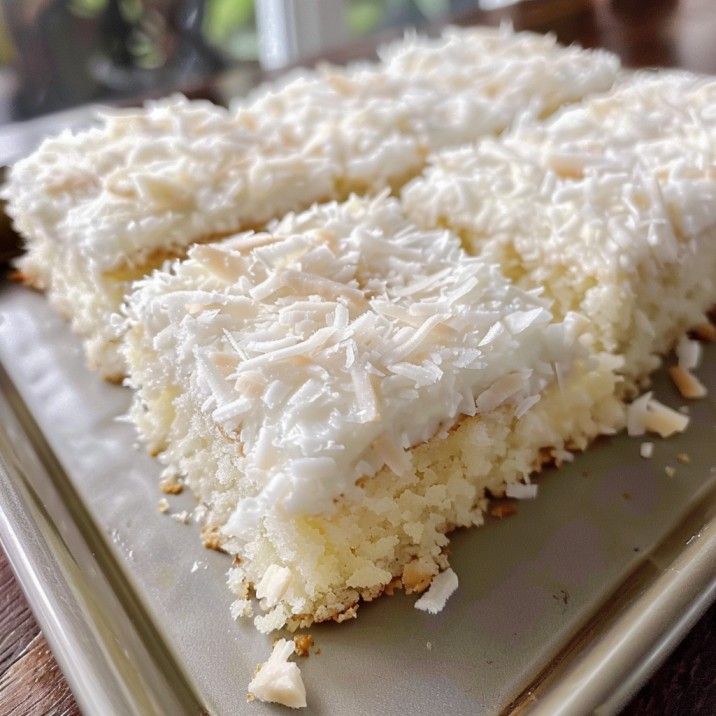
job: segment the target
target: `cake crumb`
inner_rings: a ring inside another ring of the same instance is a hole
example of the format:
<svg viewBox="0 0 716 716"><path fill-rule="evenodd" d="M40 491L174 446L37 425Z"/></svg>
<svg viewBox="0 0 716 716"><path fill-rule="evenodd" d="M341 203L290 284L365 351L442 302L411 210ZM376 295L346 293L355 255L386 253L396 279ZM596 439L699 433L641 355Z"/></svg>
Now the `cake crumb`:
<svg viewBox="0 0 716 716"><path fill-rule="evenodd" d="M414 593L419 593L424 591L428 588L434 576L434 572L429 571L416 560L405 565L402 575L402 582L407 594Z"/></svg>
<svg viewBox="0 0 716 716"><path fill-rule="evenodd" d="M294 642L284 639L280 639L275 642L273 650L267 661L260 665L248 687L248 694L261 701L272 703L278 703L293 708L302 708L307 706L306 693L299 667L295 663L288 660L295 650Z"/></svg>
<svg viewBox="0 0 716 716"><path fill-rule="evenodd" d="M357 617L357 612L358 606L354 605L333 617L333 621L337 623L341 623L350 619L353 619Z"/></svg>
<svg viewBox="0 0 716 716"><path fill-rule="evenodd" d="M302 657L308 657L310 648L314 642L313 637L309 634L302 635L298 635L293 637L296 655Z"/></svg>
<svg viewBox="0 0 716 716"><path fill-rule="evenodd" d="M189 512L187 510L183 510L177 513L173 513L170 515L172 519L182 524L188 524L190 516Z"/></svg>
<svg viewBox="0 0 716 716"><path fill-rule="evenodd" d="M161 498L158 502L157 508L160 513L164 513L168 512L170 508L170 504L166 498Z"/></svg>
<svg viewBox="0 0 716 716"><path fill-rule="evenodd" d="M516 514L518 510L516 505L511 502L502 502L497 504L493 504L488 513L493 517L500 519Z"/></svg>
<svg viewBox="0 0 716 716"><path fill-rule="evenodd" d="M223 551L218 530L214 528L208 528L203 530L201 536L202 544L205 548L217 551Z"/></svg>
<svg viewBox="0 0 716 716"><path fill-rule="evenodd" d="M166 494L175 495L180 494L183 490L183 485L179 482L174 477L170 477L165 479L160 482L160 490Z"/></svg>
<svg viewBox="0 0 716 716"><path fill-rule="evenodd" d="M690 457L688 453L682 452L683 453L679 453L676 457L677 461L681 463L682 464L689 464L690 462Z"/></svg>
<svg viewBox="0 0 716 716"><path fill-rule="evenodd" d="M231 617L235 620L242 618L251 618L253 615L253 607L251 601L247 599L237 599L231 604L230 609Z"/></svg>
<svg viewBox="0 0 716 716"><path fill-rule="evenodd" d="M192 518L196 524L202 524L204 521L208 512L208 508L203 504L199 504L192 510Z"/></svg>
<svg viewBox="0 0 716 716"><path fill-rule="evenodd" d="M671 478L675 476L676 472L675 468L673 466L667 465L664 469L665 472L667 476Z"/></svg>
<svg viewBox="0 0 716 716"><path fill-rule="evenodd" d="M652 457L654 448L654 442L643 442L640 447L640 454L642 458L649 459Z"/></svg>

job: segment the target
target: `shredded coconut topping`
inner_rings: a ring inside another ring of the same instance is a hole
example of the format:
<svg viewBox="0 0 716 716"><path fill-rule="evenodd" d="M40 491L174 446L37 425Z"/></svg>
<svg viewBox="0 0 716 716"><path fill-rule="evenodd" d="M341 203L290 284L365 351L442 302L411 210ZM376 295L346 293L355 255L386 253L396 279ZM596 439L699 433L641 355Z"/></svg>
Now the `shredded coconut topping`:
<svg viewBox="0 0 716 716"><path fill-rule="evenodd" d="M179 96L147 103L144 109L104 111L99 127L73 135L68 131L46 141L38 151L15 166L4 194L24 236L68 243L105 269L128 259L137 263L153 249L187 245L198 239L261 223L317 200L336 198L348 188L382 189L420 170L427 152L505 129L521 114L538 115L612 85L618 69L618 59L606 52L559 47L553 37L501 29L448 29L440 39L413 36L382 49L380 63L304 70L261 88L230 111L203 101L189 101Z"/></svg>
<svg viewBox="0 0 716 716"><path fill-rule="evenodd" d="M469 251L499 263L508 275L526 287L543 286L555 302L556 314L578 309L595 323L598 348L626 355L626 374L643 375L656 366L653 354L667 349L680 332L700 321L713 298L716 257L712 235L716 228L716 112L716 80L685 74L667 73L656 75L641 75L605 96L592 98L563 110L548 122L525 125L500 140L486 139L479 144L435 154L426 173L403 189L403 203L412 219L424 226L444 225L461 234ZM694 362L697 349L684 343L681 350L684 361Z"/></svg>
<svg viewBox="0 0 716 716"><path fill-rule="evenodd" d="M542 300L509 284L495 267L465 255L456 236L446 231L418 231L406 221L396 200L383 197L318 207L275 224L263 245L245 252L246 235L212 246L198 246L171 273L154 275L131 299L131 319L145 322L172 382L190 386L196 404L241 445L240 472L245 493L223 530L238 538L252 534L263 514L275 509L300 514L330 512L334 498L355 491L358 478L375 474L384 464L400 476L411 469L405 450L451 427L460 416L488 412L505 404L524 410L554 379L554 366L569 372L582 322L576 316L556 325ZM272 574L264 595L271 601L277 583Z"/></svg>

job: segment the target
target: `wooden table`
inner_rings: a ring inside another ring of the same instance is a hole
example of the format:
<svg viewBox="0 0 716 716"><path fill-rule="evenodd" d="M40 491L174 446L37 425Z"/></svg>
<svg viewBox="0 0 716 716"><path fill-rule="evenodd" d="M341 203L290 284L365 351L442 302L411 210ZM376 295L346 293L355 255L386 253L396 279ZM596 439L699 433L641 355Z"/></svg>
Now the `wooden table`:
<svg viewBox="0 0 716 716"><path fill-rule="evenodd" d="M517 29L552 30L564 43L577 42L588 47L605 47L617 53L626 65L632 67L659 66L680 67L700 72L716 74L716 0L532 0L492 13L470 12L454 19L461 24L494 23L504 19L511 20ZM79 711L19 588L4 555L0 552L0 714L7 716L46 714L57 716L75 714ZM716 714L716 609L715 605L702 618L666 662L626 707L624 713L641 715L666 714L695 716ZM338 60L367 54L366 45L356 45L334 57Z"/></svg>

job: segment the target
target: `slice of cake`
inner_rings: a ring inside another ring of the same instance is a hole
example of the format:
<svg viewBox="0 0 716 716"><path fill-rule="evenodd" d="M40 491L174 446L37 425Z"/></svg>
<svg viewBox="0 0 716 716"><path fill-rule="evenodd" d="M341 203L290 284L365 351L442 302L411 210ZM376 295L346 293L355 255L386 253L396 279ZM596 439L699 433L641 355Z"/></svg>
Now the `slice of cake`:
<svg viewBox="0 0 716 716"><path fill-rule="evenodd" d="M384 49L380 63L321 69L266 87L231 111L178 97L147 104L144 109L108 112L94 129L74 134L67 132L45 142L36 152L13 167L3 193L15 225L26 241L27 253L17 265L26 282L47 291L50 300L84 339L89 362L109 378L120 378L125 371L117 349L119 336L114 316L131 282L173 256L183 256L189 245L261 225L292 210L307 208L315 202L399 186L422 170L428 152L504 130L519 118L543 117L561 105L610 88L618 71L618 61L609 53L557 46L553 38L501 29L448 30L440 39L410 38Z"/></svg>
<svg viewBox="0 0 716 716"><path fill-rule="evenodd" d="M640 75L604 97L591 99L565 110L543 125L521 128L509 137L435 155L426 173L405 188L402 201L410 217L423 227L446 226L458 233L469 252L500 264L507 275L525 288L542 287L559 317L576 310L589 318L595 326L596 348L624 356L623 374L633 381L642 380L658 363L658 355L670 348L686 329L705 320L702 315L716 303L716 81L685 74Z"/></svg>
<svg viewBox="0 0 716 716"><path fill-rule="evenodd" d="M563 457L622 424L622 409L615 396L614 360L587 354L581 343L589 324L572 313L555 323L545 301L505 280L497 267L466 255L457 236L446 230L420 231L405 219L397 199L382 197L320 206L275 224L269 233L244 234L217 244L192 247L189 258L140 282L128 303L129 326L124 343L130 383L136 392L131 415L142 436L172 472L181 474L208 510L207 531L235 560L228 580L238 599L234 613L248 613L246 598L253 589L265 613L254 620L262 631L354 616L359 600L370 600L400 582L409 591L423 591L448 560L444 552L450 529L481 524L486 492L525 479L546 460Z"/></svg>

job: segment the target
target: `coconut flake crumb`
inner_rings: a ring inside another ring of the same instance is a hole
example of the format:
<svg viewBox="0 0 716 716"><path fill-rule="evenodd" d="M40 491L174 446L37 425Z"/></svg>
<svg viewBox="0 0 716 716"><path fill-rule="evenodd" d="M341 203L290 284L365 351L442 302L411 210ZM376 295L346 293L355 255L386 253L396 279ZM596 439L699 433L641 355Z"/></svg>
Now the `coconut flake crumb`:
<svg viewBox="0 0 716 716"><path fill-rule="evenodd" d="M294 642L283 639L279 639L275 644L269 659L261 665L248 687L248 694L263 702L278 703L293 708L302 708L307 706L306 693L299 667L295 663L287 661L295 650Z"/></svg>
<svg viewBox="0 0 716 716"><path fill-rule="evenodd" d="M458 578L453 569L449 568L436 576L432 581L428 590L415 603L415 608L435 615L443 609L448 599L458 587Z"/></svg>
<svg viewBox="0 0 716 716"><path fill-rule="evenodd" d="M688 464L691 462L689 453L681 452L683 453L679 453L676 457L677 461L682 464Z"/></svg>
<svg viewBox="0 0 716 716"><path fill-rule="evenodd" d="M428 651L431 651L432 649L432 643L429 641L426 642L426 647Z"/></svg>
<svg viewBox="0 0 716 716"><path fill-rule="evenodd" d="M653 456L654 444L653 442L643 442L640 447L640 454L642 458L649 459Z"/></svg>
<svg viewBox="0 0 716 716"><path fill-rule="evenodd" d="M672 379L677 388L683 397L689 399L698 399L707 396L707 389L693 373L682 367L680 363L679 365L670 367L669 372Z"/></svg>
<svg viewBox="0 0 716 716"><path fill-rule="evenodd" d="M537 497L538 485L532 484L512 483L514 484L507 484L505 492L506 496L510 498L521 499L534 499Z"/></svg>
<svg viewBox="0 0 716 716"><path fill-rule="evenodd" d="M630 436L641 436L647 431L659 434L663 439L677 433L684 432L688 426L690 420L688 416L661 403L653 398L651 392L647 392L632 402L627 409L627 431Z"/></svg>
<svg viewBox="0 0 716 716"><path fill-rule="evenodd" d="M165 498L161 498L158 502L157 508L160 513L167 513L170 508L169 501Z"/></svg>
<svg viewBox="0 0 716 716"><path fill-rule="evenodd" d="M664 469L666 475L671 478L675 476L676 472L675 468L673 466L667 465Z"/></svg>
<svg viewBox="0 0 716 716"><path fill-rule="evenodd" d="M188 524L190 518L190 514L187 510L183 510L177 513L173 513L170 515L172 519L182 524Z"/></svg>
<svg viewBox="0 0 716 716"><path fill-rule="evenodd" d="M684 432L688 426L690 421L689 417L678 412L653 399L648 402L645 424L646 430L659 434L663 438L669 437L674 434Z"/></svg>
<svg viewBox="0 0 716 716"><path fill-rule="evenodd" d="M627 408L627 431L629 436L642 436L646 431L646 422L647 406L652 397L652 392L647 392L633 401Z"/></svg>
<svg viewBox="0 0 716 716"><path fill-rule="evenodd" d="M686 371L691 371L697 368L700 364L702 353L702 349L701 344L697 341L692 340L685 336L680 339L676 349L676 353L679 367Z"/></svg>

